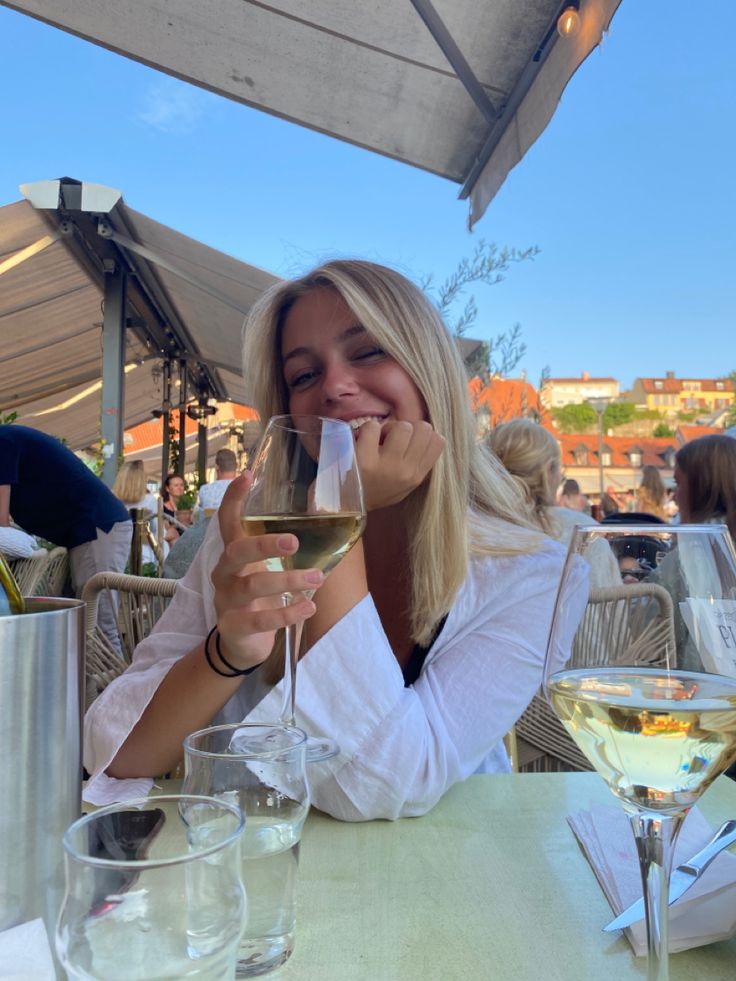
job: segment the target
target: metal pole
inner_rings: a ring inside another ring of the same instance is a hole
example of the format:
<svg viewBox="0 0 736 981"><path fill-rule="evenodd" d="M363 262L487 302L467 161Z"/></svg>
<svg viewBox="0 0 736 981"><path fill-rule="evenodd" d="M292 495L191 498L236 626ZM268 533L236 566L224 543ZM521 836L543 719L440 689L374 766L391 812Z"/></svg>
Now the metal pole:
<svg viewBox="0 0 736 981"><path fill-rule="evenodd" d="M183 477L186 472L186 412L187 390L187 379L186 362L183 360L179 360L179 379L180 383L179 392L179 404L178 408L179 422L179 473Z"/></svg>
<svg viewBox="0 0 736 981"><path fill-rule="evenodd" d="M206 482L207 456L207 426L206 417L199 416L198 425L198 460L197 464L198 478L198 482L200 486Z"/></svg>
<svg viewBox="0 0 736 981"><path fill-rule="evenodd" d="M598 410L598 453L599 475L599 484L601 499L602 499L604 492L604 474L602 457L603 437L603 411Z"/></svg>
<svg viewBox="0 0 736 981"><path fill-rule="evenodd" d="M116 264L114 268L105 270L104 285L103 344L101 432L103 458L102 479L108 487L112 487L118 468L118 458L123 452L124 382L125 342L126 272Z"/></svg>
<svg viewBox="0 0 736 981"><path fill-rule="evenodd" d="M161 479L162 487L168 473L169 465L170 414L171 380L171 365L168 359L164 362L162 380L162 446Z"/></svg>

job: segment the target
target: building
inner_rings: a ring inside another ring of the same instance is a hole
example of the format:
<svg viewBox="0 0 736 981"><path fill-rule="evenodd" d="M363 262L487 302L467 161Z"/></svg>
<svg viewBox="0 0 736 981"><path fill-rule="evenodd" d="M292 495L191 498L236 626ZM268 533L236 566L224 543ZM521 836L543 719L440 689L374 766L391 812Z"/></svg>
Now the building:
<svg viewBox="0 0 736 981"><path fill-rule="evenodd" d="M547 379L540 394L544 404L548 409L559 408L572 404L580 404L591 398L607 398L612 401L620 398L620 388L619 383L616 379L609 377L591 377L588 372L583 372L579 378L551 378Z"/></svg>
<svg viewBox="0 0 736 981"><path fill-rule="evenodd" d="M500 423L519 417L533 418L540 421L545 417L546 413L538 392L524 377L520 379L508 379L494 376L487 384L481 379L476 377L470 380L468 384L471 406L478 422L478 432L481 436Z"/></svg>
<svg viewBox="0 0 736 981"><path fill-rule="evenodd" d="M674 415L681 412L702 412L713 413L731 406L734 400L734 389L732 381L728 378L710 379L678 379L673 372L667 372L664 378L636 378L628 398L639 408L658 411L664 415Z"/></svg>
<svg viewBox="0 0 736 981"><path fill-rule="evenodd" d="M649 465L657 467L666 485L672 485L675 453L681 444L676 437L643 437L603 436L602 453L599 460L597 434L555 434L560 446L563 477L576 479L584 494L598 495L600 487L600 467L602 463L604 487L613 486L617 491L635 488L640 484L642 467Z"/></svg>

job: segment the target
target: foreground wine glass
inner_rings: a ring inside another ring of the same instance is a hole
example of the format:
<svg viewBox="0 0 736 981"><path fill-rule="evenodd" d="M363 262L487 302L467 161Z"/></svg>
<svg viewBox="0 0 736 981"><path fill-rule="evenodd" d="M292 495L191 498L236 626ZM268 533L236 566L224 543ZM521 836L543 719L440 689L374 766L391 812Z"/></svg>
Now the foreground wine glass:
<svg viewBox="0 0 736 981"><path fill-rule="evenodd" d="M72 824L65 833L66 891L56 930L56 951L70 981L179 981L184 980L225 981L234 977L238 946L246 916L245 895L240 876L240 844L245 825L242 811L235 804L205 796L170 795L115 804L86 815Z"/></svg>
<svg viewBox="0 0 736 981"><path fill-rule="evenodd" d="M309 415L283 415L270 419L255 457L253 468L253 483L243 509L242 526L247 535L292 533L299 539L299 549L292 555L270 559L267 564L274 571L316 568L328 574L361 536L365 523L365 509L352 429L346 422ZM285 631L284 699L280 722L295 726L296 673L302 626L291 625ZM309 737L307 743L307 761L314 762L334 756L339 750L334 740ZM285 606L292 601L292 594L285 593L282 598ZM312 590L303 592L310 599Z"/></svg>
<svg viewBox="0 0 736 981"><path fill-rule="evenodd" d="M736 553L726 527L721 525L578 527L573 535L556 604L545 663L545 694L561 723L628 812L637 844L645 899L648 939L648 981L668 981L667 909L673 845L687 811L736 757ZM586 606L586 559L608 548L623 567L638 563L638 583L591 591Z"/></svg>

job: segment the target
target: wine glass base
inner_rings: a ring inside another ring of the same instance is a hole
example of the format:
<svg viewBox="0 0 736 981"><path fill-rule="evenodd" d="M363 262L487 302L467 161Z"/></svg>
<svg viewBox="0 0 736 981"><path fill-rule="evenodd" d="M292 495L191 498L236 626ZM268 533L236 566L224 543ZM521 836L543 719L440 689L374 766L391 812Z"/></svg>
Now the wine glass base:
<svg viewBox="0 0 736 981"><path fill-rule="evenodd" d="M320 737L308 736L306 743L306 762L309 763L321 762L339 755L340 748L336 741L325 737Z"/></svg>

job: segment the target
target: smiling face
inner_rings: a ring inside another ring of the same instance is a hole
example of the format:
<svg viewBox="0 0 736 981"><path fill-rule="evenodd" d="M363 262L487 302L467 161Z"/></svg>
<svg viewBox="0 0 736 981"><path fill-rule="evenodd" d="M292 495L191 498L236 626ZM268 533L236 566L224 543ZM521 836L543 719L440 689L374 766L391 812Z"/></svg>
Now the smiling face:
<svg viewBox="0 0 736 981"><path fill-rule="evenodd" d="M339 294L330 288L318 288L297 299L285 318L281 340L282 369L289 399L289 411L293 414L312 414L349 421L355 429L370 418L380 421L399 420L414 422L427 419L426 407L417 387L408 374L362 327Z"/></svg>
<svg viewBox="0 0 736 981"><path fill-rule="evenodd" d="M173 476L167 482L167 489L169 493L173 498L177 499L183 495L185 491L185 484L183 479L179 476Z"/></svg>

